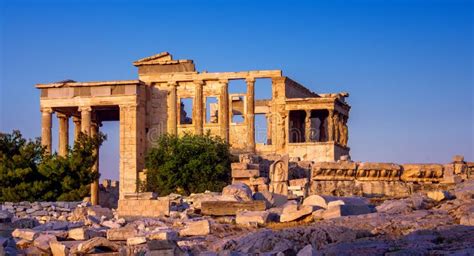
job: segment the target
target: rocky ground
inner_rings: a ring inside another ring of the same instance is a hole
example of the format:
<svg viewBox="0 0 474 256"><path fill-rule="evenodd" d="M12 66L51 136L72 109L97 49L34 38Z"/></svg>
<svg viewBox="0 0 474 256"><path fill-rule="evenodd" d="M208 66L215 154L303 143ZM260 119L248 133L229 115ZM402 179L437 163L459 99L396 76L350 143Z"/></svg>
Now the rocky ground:
<svg viewBox="0 0 474 256"><path fill-rule="evenodd" d="M15 255L82 255L90 253L104 253L114 255L293 255L474 255L474 181L460 183L454 191L437 191L426 194L415 194L407 198L374 202L364 198L341 198L317 196L310 196L303 201L293 200L279 202L267 194L253 194L244 186L231 186L225 189L222 194L213 193L199 194L184 198L178 195L169 195L173 203L171 216L156 218L122 219L111 209L79 203L39 203L3 204L0 213L0 254ZM234 216L213 217L200 214L201 204L207 198L231 200L265 200L267 210L251 211L240 211Z"/></svg>

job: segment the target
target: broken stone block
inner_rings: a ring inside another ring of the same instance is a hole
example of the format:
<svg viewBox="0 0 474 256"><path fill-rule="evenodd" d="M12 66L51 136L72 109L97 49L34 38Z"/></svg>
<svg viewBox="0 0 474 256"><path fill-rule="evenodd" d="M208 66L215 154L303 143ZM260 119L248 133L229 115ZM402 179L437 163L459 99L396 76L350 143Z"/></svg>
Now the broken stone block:
<svg viewBox="0 0 474 256"><path fill-rule="evenodd" d="M133 237L137 235L137 231L132 227L125 227L121 228L111 229L107 230L107 239L111 241L126 241L128 237Z"/></svg>
<svg viewBox="0 0 474 256"><path fill-rule="evenodd" d="M99 231L91 229L83 228L85 227L82 227L78 228L70 229L68 232L68 237L69 239L78 240L87 240L92 238L95 237L103 236L103 234Z"/></svg>
<svg viewBox="0 0 474 256"><path fill-rule="evenodd" d="M265 211L241 211L237 213L236 218L236 223L240 225L250 225L255 223L258 224L262 225L268 222L269 212Z"/></svg>
<svg viewBox="0 0 474 256"><path fill-rule="evenodd" d="M323 214L325 210L326 209L320 208L322 209L318 209L314 211L313 210L312 216L314 221L322 220L323 218Z"/></svg>
<svg viewBox="0 0 474 256"><path fill-rule="evenodd" d="M87 208L87 213L89 216L93 216L99 219L103 216L108 219L110 219L114 217L111 209L102 207L97 205L95 205Z"/></svg>
<svg viewBox="0 0 474 256"><path fill-rule="evenodd" d="M179 247L175 241L165 240L152 240L147 242L147 246L150 253L147 255L154 256L182 255L184 253L183 252Z"/></svg>
<svg viewBox="0 0 474 256"><path fill-rule="evenodd" d="M317 254L316 250L315 250L311 244L309 244L307 245L297 253L297 256L316 256Z"/></svg>
<svg viewBox="0 0 474 256"><path fill-rule="evenodd" d="M56 237L53 235L49 235L41 234L34 240L33 245L42 250L47 251L49 250L50 246L50 242L54 242L57 241Z"/></svg>
<svg viewBox="0 0 474 256"><path fill-rule="evenodd" d="M462 162L460 163L464 162L464 156L460 155L455 155L454 157L453 155L452 161L455 163Z"/></svg>
<svg viewBox="0 0 474 256"><path fill-rule="evenodd" d="M127 246L130 246L142 244L146 243L147 241L146 237L131 237L127 239Z"/></svg>
<svg viewBox="0 0 474 256"><path fill-rule="evenodd" d="M32 243L33 242L25 239L21 239L16 242L16 247L20 249L25 249L31 246Z"/></svg>
<svg viewBox="0 0 474 256"><path fill-rule="evenodd" d="M355 215L366 214L371 213L371 210L368 205L334 205L325 210L322 215L323 219L329 219L336 218L344 216Z"/></svg>
<svg viewBox="0 0 474 256"><path fill-rule="evenodd" d="M186 223L186 227L183 229L179 231L179 235L182 236L202 236L210 234L210 224L208 220L202 220L198 221L195 221Z"/></svg>
<svg viewBox="0 0 474 256"><path fill-rule="evenodd" d="M451 198L450 197L449 193L446 191L429 191L427 194L427 196L435 201L439 202L440 201L447 199Z"/></svg>
<svg viewBox="0 0 474 256"><path fill-rule="evenodd" d="M253 199L255 200L259 200L264 201L267 209L273 207L274 203L275 203L273 198L273 194L271 192L267 191L260 191L262 192L257 192L253 195Z"/></svg>
<svg viewBox="0 0 474 256"><path fill-rule="evenodd" d="M115 222L114 222L111 220L106 220L108 221L104 221L100 224L103 226L111 229L114 228L119 228L122 226L119 223Z"/></svg>
<svg viewBox="0 0 474 256"><path fill-rule="evenodd" d="M0 210L0 223L10 223L13 217L13 214L6 210Z"/></svg>
<svg viewBox="0 0 474 256"><path fill-rule="evenodd" d="M329 207L329 203L333 201L339 201L337 202L332 204L341 204L341 200L344 204L349 205L366 205L368 204L368 200L364 198L358 197L339 197L323 195L312 195L304 199L303 204L303 205L307 205L318 206L326 209Z"/></svg>
<svg viewBox="0 0 474 256"><path fill-rule="evenodd" d="M60 243L62 242L54 241L50 241L49 245L53 256L64 256L68 255L69 251L65 244Z"/></svg>
<svg viewBox="0 0 474 256"><path fill-rule="evenodd" d="M474 213L470 213L470 214L462 216L460 219L460 223L461 225L470 226L474 226Z"/></svg>
<svg viewBox="0 0 474 256"><path fill-rule="evenodd" d="M295 211L294 207L285 207L281 215L280 216L280 222L287 222L297 220L312 213L313 211L313 206L303 205L298 209L296 210Z"/></svg>
<svg viewBox="0 0 474 256"><path fill-rule="evenodd" d="M177 240L179 236L179 235L176 231L168 230L163 230L165 231L161 231L154 233L148 235L147 238L151 240Z"/></svg>
<svg viewBox="0 0 474 256"><path fill-rule="evenodd" d="M112 251L118 251L120 248L120 246L114 243L109 241L105 238L101 237L96 237L89 240L80 243L70 249L70 253L73 255L82 254L86 254L92 252L96 247L107 248Z"/></svg>
<svg viewBox="0 0 474 256"><path fill-rule="evenodd" d="M249 186L243 183L238 182L240 183L235 183L227 186L223 188L222 195L232 196L236 196L244 201L252 201L252 192Z"/></svg>
<svg viewBox="0 0 474 256"><path fill-rule="evenodd" d="M30 241L32 241L37 237L38 233L38 232L31 229L16 229L12 232L12 236L16 238L19 238L24 239Z"/></svg>
<svg viewBox="0 0 474 256"><path fill-rule="evenodd" d="M206 201L201 203L201 213L205 215L220 216L235 215L239 211L245 210L252 211L263 211L267 208L264 201L249 201L243 202L221 201Z"/></svg>

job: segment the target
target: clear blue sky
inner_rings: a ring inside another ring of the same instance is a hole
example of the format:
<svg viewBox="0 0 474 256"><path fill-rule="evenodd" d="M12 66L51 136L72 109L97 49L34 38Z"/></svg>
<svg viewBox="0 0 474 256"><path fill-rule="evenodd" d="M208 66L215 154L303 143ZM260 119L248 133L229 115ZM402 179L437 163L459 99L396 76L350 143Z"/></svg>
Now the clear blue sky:
<svg viewBox="0 0 474 256"><path fill-rule="evenodd" d="M167 50L176 57L194 59L199 70L218 71L237 71L257 69L282 69L284 74L305 85L314 91L324 93L346 91L350 93L349 101L352 106L349 122L351 155L354 160L406 162L449 162L453 154L464 154L469 161L474 161L473 64L473 1L448 0L444 1L337 1L174 1L69 1L16 1L0 0L1 43L0 90L0 131L9 132L13 129L19 129L28 137L40 136L39 91L34 88L34 84L70 79L79 81L137 79L136 68L131 64L134 60ZM101 169L104 177L118 178L118 124L106 123L102 130L110 136L101 150Z"/></svg>

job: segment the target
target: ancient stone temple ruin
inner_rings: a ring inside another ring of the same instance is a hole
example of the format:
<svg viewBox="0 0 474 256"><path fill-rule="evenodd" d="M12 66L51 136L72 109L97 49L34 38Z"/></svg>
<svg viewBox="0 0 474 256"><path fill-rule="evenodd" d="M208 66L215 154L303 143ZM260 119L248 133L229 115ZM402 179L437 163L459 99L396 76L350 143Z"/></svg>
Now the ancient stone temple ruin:
<svg viewBox="0 0 474 256"><path fill-rule="evenodd" d="M69 80L60 82L36 85L41 92L42 134L42 143L51 153L52 135L52 114L55 113L59 121L58 154L66 154L69 138L69 122L72 118L75 129L74 136L78 136L79 132L93 135L98 132L102 122L120 121L120 198L136 191L137 180L144 167L145 152L159 135L166 133L179 135L188 132L197 134L210 133L221 137L230 143L233 153L240 154L270 155L275 154L317 162L334 162L344 155L349 155L347 123L350 107L345 100L347 93L319 94L311 91L295 81L283 75L281 70L265 70L234 72L197 72L193 60L174 60L169 53L165 52L153 56L141 59L133 63L138 69L138 79L125 81L79 82ZM271 80L271 97L267 99L256 99L256 87L261 79ZM266 119L266 141L257 144L255 119L259 114ZM230 84L236 80L244 81L243 92L235 93L229 91ZM92 202L97 203L98 181L92 187ZM281 185L275 185L275 189L282 189Z"/></svg>

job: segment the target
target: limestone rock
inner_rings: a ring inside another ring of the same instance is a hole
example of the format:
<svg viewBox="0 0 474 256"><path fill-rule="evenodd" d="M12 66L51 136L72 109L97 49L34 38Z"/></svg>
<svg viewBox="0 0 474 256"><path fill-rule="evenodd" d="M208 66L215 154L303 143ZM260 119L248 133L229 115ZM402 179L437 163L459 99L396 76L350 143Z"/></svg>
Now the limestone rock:
<svg viewBox="0 0 474 256"><path fill-rule="evenodd" d="M326 209L322 214L322 218L324 219L328 219L337 218L343 216L355 215L366 214L371 213L371 209L366 205L334 205Z"/></svg>
<svg viewBox="0 0 474 256"><path fill-rule="evenodd" d="M107 248L112 251L118 251L120 248L120 246L114 243L109 241L105 238L101 237L96 237L91 239L84 242L82 242L71 248L70 253L74 255L81 254L86 254L92 252L94 248L99 247L103 247Z"/></svg>
<svg viewBox="0 0 474 256"><path fill-rule="evenodd" d="M465 215L460 218L460 223L461 225L470 226L474 226L474 213L470 213L466 215Z"/></svg>
<svg viewBox="0 0 474 256"><path fill-rule="evenodd" d="M103 226L111 229L114 228L119 228L122 226L119 223L109 220L105 221L104 221L100 224Z"/></svg>
<svg viewBox="0 0 474 256"><path fill-rule="evenodd" d="M317 255L316 251L311 244L309 244L307 245L297 253L297 256L315 256Z"/></svg>
<svg viewBox="0 0 474 256"><path fill-rule="evenodd" d="M129 237L133 237L137 235L137 230L132 227L125 227L121 228L111 229L107 230L107 239L111 241L126 241Z"/></svg>
<svg viewBox="0 0 474 256"><path fill-rule="evenodd" d="M252 192L249 186L243 183L239 182L235 183L227 186L223 188L222 195L226 196L235 196L243 200L244 201L251 201L252 199Z"/></svg>
<svg viewBox="0 0 474 256"><path fill-rule="evenodd" d="M253 199L256 200L260 200L265 201L265 204L267 209L273 207L275 203L275 201L271 192L267 191L260 191L253 194Z"/></svg>
<svg viewBox="0 0 474 256"><path fill-rule="evenodd" d="M438 202L439 202L443 200L449 199L450 197L449 193L446 191L429 191L427 194L428 197Z"/></svg>
<svg viewBox="0 0 474 256"><path fill-rule="evenodd" d="M147 241L146 237L131 237L127 239L127 246L130 246L142 244L146 243Z"/></svg>
<svg viewBox="0 0 474 256"><path fill-rule="evenodd" d="M16 238L19 238L24 239L29 241L33 241L38 235L38 232L35 231L31 229L16 229L12 232L12 236Z"/></svg>
<svg viewBox="0 0 474 256"><path fill-rule="evenodd" d="M56 242L57 240L55 236L53 235L49 235L41 234L34 240L33 245L42 250L47 251L49 250L50 246L50 242Z"/></svg>
<svg viewBox="0 0 474 256"><path fill-rule="evenodd" d="M60 242L56 241L50 241L49 245L53 256L67 256L69 252L69 250L65 245Z"/></svg>
<svg viewBox="0 0 474 256"><path fill-rule="evenodd" d="M6 210L0 210L0 223L7 223L11 222L12 218L13 218L13 214Z"/></svg>
<svg viewBox="0 0 474 256"><path fill-rule="evenodd" d="M282 214L280 216L280 222L287 222L296 220L308 215L312 213L313 211L313 206L305 205L303 205L298 208L300 209L296 209L292 206L285 207Z"/></svg>
<svg viewBox="0 0 474 256"><path fill-rule="evenodd" d="M268 222L269 212L265 211L241 211L237 213L236 218L236 223L240 225L250 225L254 223L262 225Z"/></svg>
<svg viewBox="0 0 474 256"><path fill-rule="evenodd" d="M152 240L147 242L147 246L149 251L150 251L150 255L177 255L181 255L184 253L183 252L179 247L175 241L167 240Z"/></svg>
<svg viewBox="0 0 474 256"><path fill-rule="evenodd" d="M86 208L88 209L87 210L87 214L90 216L94 216L98 218L99 219L104 216L105 218L110 219L114 217L111 209L102 207L97 205Z"/></svg>
<svg viewBox="0 0 474 256"><path fill-rule="evenodd" d="M318 206L326 209L329 207L329 203L331 202L338 201L336 202L331 204L341 204L360 205L364 205L368 204L368 200L364 198L356 197L339 197L323 195L312 195L304 199L303 204L304 205Z"/></svg>
<svg viewBox="0 0 474 256"><path fill-rule="evenodd" d="M78 240L87 240L92 238L95 237L103 236L101 232L97 230L85 228L86 227L81 227L79 228L75 228L68 231L68 237L69 239Z"/></svg>
<svg viewBox="0 0 474 256"><path fill-rule="evenodd" d="M186 223L186 227L183 229L179 231L179 235L182 236L202 236L210 234L210 224L208 220L202 220L198 221L195 221Z"/></svg>
<svg viewBox="0 0 474 256"><path fill-rule="evenodd" d="M154 233L148 235L147 238L151 240L177 240L179 236L179 235L176 231L168 230L164 230L162 231L161 231Z"/></svg>

